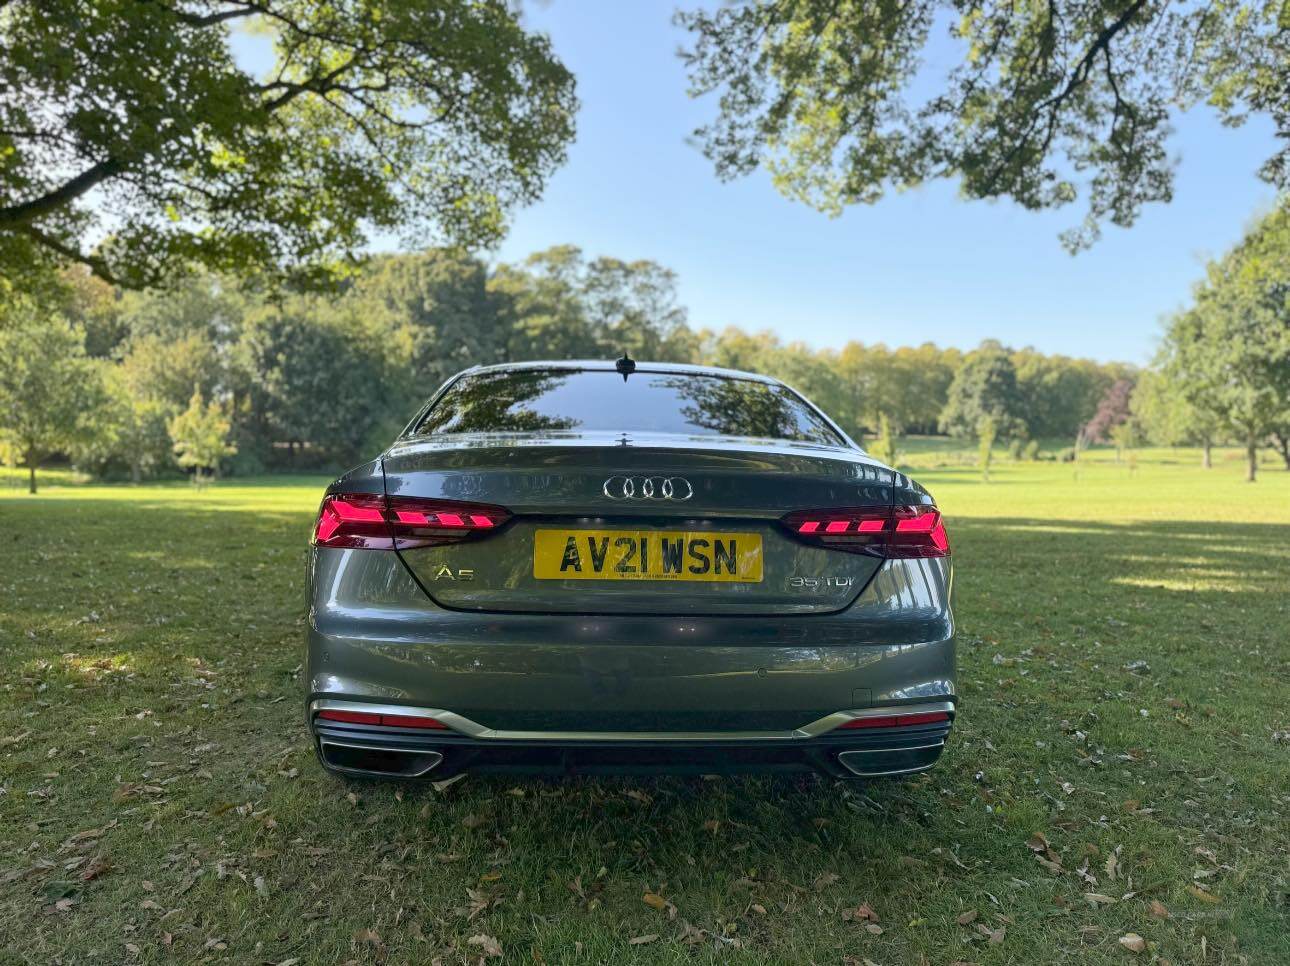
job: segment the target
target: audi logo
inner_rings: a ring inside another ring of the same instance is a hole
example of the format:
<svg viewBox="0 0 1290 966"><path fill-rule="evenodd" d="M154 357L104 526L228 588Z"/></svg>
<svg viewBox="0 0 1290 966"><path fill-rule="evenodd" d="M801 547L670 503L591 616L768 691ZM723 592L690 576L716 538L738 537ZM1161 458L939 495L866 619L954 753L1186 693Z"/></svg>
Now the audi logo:
<svg viewBox="0 0 1290 966"><path fill-rule="evenodd" d="M640 476L613 476L604 482L602 491L606 497L612 500L622 500L631 499L685 501L692 498L694 491L688 480L682 477Z"/></svg>

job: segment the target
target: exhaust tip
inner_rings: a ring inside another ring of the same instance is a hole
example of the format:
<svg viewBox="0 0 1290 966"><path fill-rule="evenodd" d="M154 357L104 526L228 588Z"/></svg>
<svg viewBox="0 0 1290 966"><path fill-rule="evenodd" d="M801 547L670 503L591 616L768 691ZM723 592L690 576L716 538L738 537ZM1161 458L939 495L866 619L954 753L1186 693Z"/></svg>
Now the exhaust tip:
<svg viewBox="0 0 1290 966"><path fill-rule="evenodd" d="M325 764L330 768L348 773L383 777L416 778L426 774L442 763L443 755L439 752L343 743L323 738L320 742L320 754Z"/></svg>
<svg viewBox="0 0 1290 966"><path fill-rule="evenodd" d="M838 763L854 775L861 777L877 777L898 776L923 771L933 766L939 758L944 748L944 740L928 744L884 749L865 749L840 752L837 756Z"/></svg>

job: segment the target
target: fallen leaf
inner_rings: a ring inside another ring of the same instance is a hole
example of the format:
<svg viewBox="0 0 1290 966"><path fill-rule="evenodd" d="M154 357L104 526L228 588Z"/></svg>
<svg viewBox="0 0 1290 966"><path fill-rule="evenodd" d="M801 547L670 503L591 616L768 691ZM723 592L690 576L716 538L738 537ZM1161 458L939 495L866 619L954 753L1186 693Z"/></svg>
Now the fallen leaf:
<svg viewBox="0 0 1290 966"><path fill-rule="evenodd" d="M823 872L814 879L813 884L814 891L822 891L836 883L840 880L840 876L832 872Z"/></svg>
<svg viewBox="0 0 1290 966"><path fill-rule="evenodd" d="M1187 890L1190 894L1204 902L1211 904L1216 904L1220 902L1219 898L1213 894L1195 885L1188 885Z"/></svg>
<svg viewBox="0 0 1290 966"><path fill-rule="evenodd" d="M656 893L650 892L645 892L643 896L643 902L650 907L658 910L662 910L666 908L668 904L666 899Z"/></svg>
<svg viewBox="0 0 1290 966"><path fill-rule="evenodd" d="M484 955L490 958L500 958L503 954L502 948L498 940L493 937L483 934L478 934L467 939L467 945L480 946Z"/></svg>
<svg viewBox="0 0 1290 966"><path fill-rule="evenodd" d="M647 934L639 936L633 937L628 940L630 945L642 945L654 942L660 938L658 934Z"/></svg>
<svg viewBox="0 0 1290 966"><path fill-rule="evenodd" d="M1146 948L1146 943L1142 936L1135 933L1127 933L1119 938L1119 944L1130 951L1136 953L1144 952Z"/></svg>
<svg viewBox="0 0 1290 966"><path fill-rule="evenodd" d="M104 855L97 855L81 873L81 879L84 881L92 881L108 871L112 868L111 862Z"/></svg>
<svg viewBox="0 0 1290 966"><path fill-rule="evenodd" d="M969 925L976 920L978 913L976 909L970 909L959 915L956 920L957 924L965 926Z"/></svg>
<svg viewBox="0 0 1290 966"><path fill-rule="evenodd" d="M1107 876L1110 881L1115 881L1118 868L1118 857L1115 852L1111 852L1108 856L1105 863L1104 868Z"/></svg>
<svg viewBox="0 0 1290 966"><path fill-rule="evenodd" d="M1107 895L1090 892L1084 894L1084 898L1094 906L1106 904L1107 905L1115 903L1117 900Z"/></svg>
<svg viewBox="0 0 1290 966"><path fill-rule="evenodd" d="M1038 853L1044 853L1050 850L1050 845L1045 835L1041 832L1037 832L1029 838L1026 843L1031 850Z"/></svg>
<svg viewBox="0 0 1290 966"><path fill-rule="evenodd" d="M1159 901L1152 899L1148 907L1149 911L1152 916L1161 919L1166 919L1170 918L1170 914L1167 908Z"/></svg>

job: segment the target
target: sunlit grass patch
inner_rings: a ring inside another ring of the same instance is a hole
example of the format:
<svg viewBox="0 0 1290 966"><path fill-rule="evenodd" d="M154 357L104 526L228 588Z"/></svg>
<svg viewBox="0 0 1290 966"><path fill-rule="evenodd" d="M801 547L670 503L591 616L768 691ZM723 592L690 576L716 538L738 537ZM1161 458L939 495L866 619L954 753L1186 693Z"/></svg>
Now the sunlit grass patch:
<svg viewBox="0 0 1290 966"><path fill-rule="evenodd" d="M970 469L919 473L948 514L955 559L963 706L948 753L936 771L909 782L856 786L809 779L539 781L471 778L445 789L336 782L317 770L304 732L300 685L305 540L325 480L115 486L53 485L36 497L0 491L6 565L0 570L0 789L0 948L26 962L283 962L475 962L490 936L509 962L922 962L1126 962L1123 933L1144 935L1151 955L1177 963L1206 962L1284 962L1290 867L1290 728L1290 475L1271 471L1249 487L1233 462L1206 473L1191 465L1142 462L1132 475L1123 465L1000 464L986 485Z"/></svg>

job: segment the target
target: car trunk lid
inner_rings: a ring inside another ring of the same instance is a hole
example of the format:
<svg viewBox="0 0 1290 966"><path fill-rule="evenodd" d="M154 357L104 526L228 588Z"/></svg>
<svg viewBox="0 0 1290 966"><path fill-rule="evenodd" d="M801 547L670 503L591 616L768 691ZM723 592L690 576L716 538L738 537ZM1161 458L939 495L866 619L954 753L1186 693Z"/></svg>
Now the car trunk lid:
<svg viewBox="0 0 1290 966"><path fill-rule="evenodd" d="M382 459L388 496L500 505L513 514L507 523L479 539L399 550L402 558L435 604L451 608L490 611L603 614L636 613L760 615L827 612L847 607L882 563L875 557L813 546L794 537L778 521L789 511L817 507L890 505L893 472L855 449L775 440L729 437L552 432L452 434L397 443Z"/></svg>

